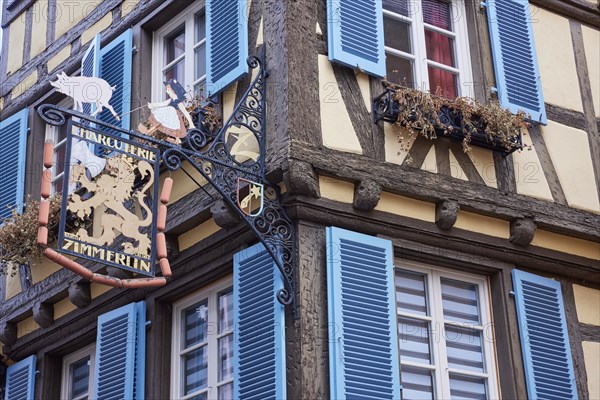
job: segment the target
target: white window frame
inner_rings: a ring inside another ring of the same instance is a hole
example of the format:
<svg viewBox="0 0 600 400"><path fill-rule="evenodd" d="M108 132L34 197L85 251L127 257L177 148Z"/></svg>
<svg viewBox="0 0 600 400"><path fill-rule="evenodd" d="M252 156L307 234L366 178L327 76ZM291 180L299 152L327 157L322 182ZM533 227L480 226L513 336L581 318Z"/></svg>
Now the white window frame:
<svg viewBox="0 0 600 400"><path fill-rule="evenodd" d="M61 179L63 179L63 185L68 184L68 176L65 180L65 171L61 172L57 177L56 170L57 172L57 165L60 160L58 160L58 154L60 147L65 146L65 157L66 155L66 150L67 134L63 140L59 140L59 130L62 128L67 129L67 125L55 126L50 124L46 124L45 131L45 140L51 140L54 144L54 149L53 164L51 170L52 177L51 186L51 196L57 195L56 186L56 182ZM65 108L68 108L71 101L67 98L59 102L57 106Z"/></svg>
<svg viewBox="0 0 600 400"><path fill-rule="evenodd" d="M230 334L233 331L218 332L218 295L231 287L233 294L233 281L232 277L228 277L185 298L174 304L173 309L173 332L171 346L171 398L185 400L206 392L208 399L214 399L218 398L218 388L233 382L233 378L218 382L218 343L219 339ZM181 315L183 310L205 299L208 299L208 331L207 338L208 356L207 354L208 364L207 388L203 391L192 393L184 396L181 389L182 372L181 365L181 356L202 346L195 345L183 351L180 349L182 336L182 320Z"/></svg>
<svg viewBox="0 0 600 400"><path fill-rule="evenodd" d="M85 398L90 398L93 394L93 389L95 369L95 355L96 345L93 343L75 352L68 355L63 358L61 391L61 399L68 399L77 400ZM89 383L87 395L75 399L71 397L71 384L72 380L70 368L72 364L82 359L88 355L90 358Z"/></svg>
<svg viewBox="0 0 600 400"><path fill-rule="evenodd" d="M429 316L418 315L401 311L396 307L397 317L405 317L430 323L435 333L430 337L431 355L431 365L407 361L403 361L400 356L400 366L405 365L434 371L433 381L434 399L451 399L449 373L455 373L470 377L487 379L487 399L499 399L500 390L499 385L497 360L495 348L495 331L492 317L490 287L488 277L445 269L417 262L395 259L395 271L404 270L425 274L427 286L426 291L426 301L430 312ZM486 372L482 373L471 371L449 369L448 365L446 345L445 340L435 340L435 336L441 339L446 337L446 325L452 325L458 327L466 327L482 332L482 338L483 358ZM476 284L478 288L478 298L480 309L481 325L476 326L468 324L444 320L441 296L441 277ZM401 341L400 331L399 336Z"/></svg>
<svg viewBox="0 0 600 400"><path fill-rule="evenodd" d="M469 48L469 41L466 17L465 0L441 0L450 4L451 20L453 31L448 31L424 22L421 0L409 0L409 11L410 16L406 16L384 9L383 15L409 24L411 47L414 54L408 53L385 46L385 53L394 55L411 60L413 64L413 71L416 88L428 92L430 88L428 66L432 66L447 71L455 73L457 77L457 95L464 97L474 97L471 60ZM425 28L441 33L454 39L454 52L456 67L447 66L427 59L425 36Z"/></svg>
<svg viewBox="0 0 600 400"><path fill-rule="evenodd" d="M184 69L186 87L185 88L188 93L192 93L195 86L206 80L206 74L194 80L195 68L195 50L199 47L206 43L206 37L197 43L195 43L195 22L196 16L204 9L199 2L194 2L194 4L188 7L169 22L153 33L152 80L152 102L159 102L164 100L165 89L163 83L163 76L165 71L183 59L185 60ZM165 40L169 35L183 26L185 26L185 53L166 65L164 65L166 52Z"/></svg>

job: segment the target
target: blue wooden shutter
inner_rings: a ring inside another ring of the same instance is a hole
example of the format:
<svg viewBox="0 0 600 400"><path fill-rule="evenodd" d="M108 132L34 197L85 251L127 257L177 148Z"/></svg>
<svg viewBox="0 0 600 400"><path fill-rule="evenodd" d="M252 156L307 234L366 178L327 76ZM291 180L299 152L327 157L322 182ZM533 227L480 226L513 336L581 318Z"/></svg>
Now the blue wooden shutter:
<svg viewBox="0 0 600 400"><path fill-rule="evenodd" d="M3 160L0 164L0 225L3 220L11 215L11 209L16 207L19 213L23 211L23 202L25 178L26 151L26 147L28 124L28 108L23 110L0 122L0 160Z"/></svg>
<svg viewBox="0 0 600 400"><path fill-rule="evenodd" d="M547 123L546 113L531 21L530 9L528 0L487 0L488 23L491 38L494 66L499 100L502 106L509 109L514 113L521 110L531 115L532 120L543 124Z"/></svg>
<svg viewBox="0 0 600 400"><path fill-rule="evenodd" d="M100 34L97 34L91 43L83 57L81 65L81 71L80 75L87 77L99 77L99 63L100 59L99 55L100 47ZM95 104L87 103L83 103L82 107L84 114L91 114L96 108Z"/></svg>
<svg viewBox="0 0 600 400"><path fill-rule="evenodd" d="M572 359L561 291L560 283L556 281L518 270L513 270L513 281L518 321L528 394L529 399L577 399L578 396L572 363Z"/></svg>
<svg viewBox="0 0 600 400"><path fill-rule="evenodd" d="M329 59L355 68L359 68L373 75L381 77L386 75L384 44L382 4L381 0L327 0L328 26L328 45Z"/></svg>
<svg viewBox="0 0 600 400"><path fill-rule="evenodd" d="M246 62L248 55L248 41L247 0L235 1L206 0L206 12L207 30L206 34L207 52L207 79L206 84L207 92L212 96L223 90L226 86L235 81L248 72L248 66Z"/></svg>
<svg viewBox="0 0 600 400"><path fill-rule="evenodd" d="M273 400L286 398L285 351L284 329L285 325L285 307L276 300L276 292L283 287L282 276L271 257L261 243L234 255L234 321L236 328L234 332L234 399L255 400Z"/></svg>
<svg viewBox="0 0 600 400"><path fill-rule="evenodd" d="M129 29L110 43L100 50L99 73L99 77L107 81L110 85L115 87L110 103L113 107L116 113L121 116L121 122L117 121L109 110L108 111L105 107L98 117L101 121L120 126L124 129L129 130L130 126L131 97L132 83L132 30Z"/></svg>
<svg viewBox="0 0 600 400"><path fill-rule="evenodd" d="M399 360L395 297L393 255L391 241L331 227L327 229L327 274L329 326L329 358L331 399L400 399Z"/></svg>
<svg viewBox="0 0 600 400"><path fill-rule="evenodd" d="M34 398L35 377L36 367L36 359L35 354L7 368L6 387L6 391L5 400L33 400Z"/></svg>
<svg viewBox="0 0 600 400"><path fill-rule="evenodd" d="M96 346L96 358L94 382L94 399L100 400L111 399L144 399L145 347L145 302L138 303L132 303L102 315L98 319L98 330Z"/></svg>

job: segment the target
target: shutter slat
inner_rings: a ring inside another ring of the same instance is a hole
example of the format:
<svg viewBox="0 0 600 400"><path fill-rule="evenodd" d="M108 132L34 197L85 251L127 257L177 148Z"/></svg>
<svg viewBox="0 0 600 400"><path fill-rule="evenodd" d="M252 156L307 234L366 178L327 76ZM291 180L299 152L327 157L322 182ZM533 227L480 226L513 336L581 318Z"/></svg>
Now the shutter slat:
<svg viewBox="0 0 600 400"><path fill-rule="evenodd" d="M329 326L335 327L334 336L329 338L331 399L398 399L400 395L398 344L395 297L394 271L391 245L389 241L336 228L327 228L327 271Z"/></svg>
<svg viewBox="0 0 600 400"><path fill-rule="evenodd" d="M23 204L25 173L27 132L28 120L28 108L23 110L0 122L0 160L2 160L0 167L0 226L3 220L11 215L11 209L16 208L20 214L23 209Z"/></svg>
<svg viewBox="0 0 600 400"><path fill-rule="evenodd" d="M502 106L509 109L513 112L523 111L531 115L532 121L546 124L547 120L545 107L530 14L529 0L488 0L487 4L488 20L499 101Z"/></svg>
<svg viewBox="0 0 600 400"><path fill-rule="evenodd" d="M219 93L229 85L248 72L248 66L246 62L248 55L247 1L228 1L206 0L206 45L207 49L206 56L206 88L210 97Z"/></svg>
<svg viewBox="0 0 600 400"><path fill-rule="evenodd" d="M36 356L33 355L7 368L6 374L6 385L5 400L33 400L34 396L36 360Z"/></svg>
<svg viewBox="0 0 600 400"><path fill-rule="evenodd" d="M354 68L359 68L370 74L381 77L385 76L386 71L385 62L383 28L383 18L381 1L377 0L327 0L328 24L328 35L329 59Z"/></svg>
<svg viewBox="0 0 600 400"><path fill-rule="evenodd" d="M284 286L281 274L262 243L234 255L234 322L237 328L234 332L234 398L264 400L273 400L285 398L285 345L283 335L285 325L283 305L276 300L276 292Z"/></svg>
<svg viewBox="0 0 600 400"><path fill-rule="evenodd" d="M528 394L530 399L546 398L577 399L577 391L572 363L572 359L561 290L559 282L518 270L513 270L513 281L518 321ZM544 310L547 318L543 317Z"/></svg>
<svg viewBox="0 0 600 400"><path fill-rule="evenodd" d="M103 399L144 399L144 390L145 332L145 302L139 303L132 303L102 315L98 319L98 331L96 347L96 360L94 381L94 398Z"/></svg>
<svg viewBox="0 0 600 400"><path fill-rule="evenodd" d="M109 110L104 108L102 112L98 115L98 119L104 122L119 126L126 130L130 130L131 92L132 68L132 30L129 29L100 50L98 56L98 67L99 71L98 76L108 82L109 85L115 87L111 97L110 104L118 115L120 115L121 121L117 121Z"/></svg>

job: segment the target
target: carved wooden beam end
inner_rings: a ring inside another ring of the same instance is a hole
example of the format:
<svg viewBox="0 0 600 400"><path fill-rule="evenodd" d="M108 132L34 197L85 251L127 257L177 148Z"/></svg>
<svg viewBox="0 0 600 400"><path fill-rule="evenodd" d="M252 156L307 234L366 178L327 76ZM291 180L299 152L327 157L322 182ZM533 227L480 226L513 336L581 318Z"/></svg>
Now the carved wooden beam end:
<svg viewBox="0 0 600 400"><path fill-rule="evenodd" d="M69 297L70 301L78 308L84 308L91 303L91 291L89 282L78 282L70 285L68 289Z"/></svg>
<svg viewBox="0 0 600 400"><path fill-rule="evenodd" d="M532 241L534 237L537 226L533 218L517 218L519 219L512 220L510 224L510 236L509 241L514 244L520 246L525 246L529 245Z"/></svg>
<svg viewBox="0 0 600 400"><path fill-rule="evenodd" d="M288 193L309 196L315 198L320 198L320 194L318 174L316 172L312 164L302 161L291 159L289 159L288 170L284 172L284 182Z"/></svg>
<svg viewBox="0 0 600 400"><path fill-rule="evenodd" d="M223 199L218 199L211 207L211 212L214 220L216 224L220 227L225 229L229 229L234 227L238 225L241 221L241 219L230 207Z"/></svg>
<svg viewBox="0 0 600 400"><path fill-rule="evenodd" d="M458 213L460 209L460 205L456 201L452 200L442 200L436 204L435 222L438 227L443 230L450 230L454 225L457 219Z"/></svg>
<svg viewBox="0 0 600 400"><path fill-rule="evenodd" d="M0 324L0 342L6 345L12 345L16 342L17 338L17 324L13 322L1 321Z"/></svg>
<svg viewBox="0 0 600 400"><path fill-rule="evenodd" d="M358 210L365 211L372 211L377 205L380 199L382 189L380 185L376 182L372 180L363 180L355 185L355 190L354 194L353 207Z"/></svg>
<svg viewBox="0 0 600 400"><path fill-rule="evenodd" d="M34 304L33 311L33 316L34 320L40 327L45 328L49 327L53 324L54 320L54 308L53 304L41 302Z"/></svg>

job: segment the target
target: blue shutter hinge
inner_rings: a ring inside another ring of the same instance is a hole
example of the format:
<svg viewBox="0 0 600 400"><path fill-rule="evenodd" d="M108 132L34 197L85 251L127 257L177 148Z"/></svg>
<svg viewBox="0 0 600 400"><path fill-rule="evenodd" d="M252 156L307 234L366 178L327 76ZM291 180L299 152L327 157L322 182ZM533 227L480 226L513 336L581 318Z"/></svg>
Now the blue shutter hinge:
<svg viewBox="0 0 600 400"><path fill-rule="evenodd" d="M26 135L30 135L31 133L31 128L27 128Z"/></svg>
<svg viewBox="0 0 600 400"><path fill-rule="evenodd" d="M145 326L147 327L151 327L152 326L152 322L153 321L149 320L145 322Z"/></svg>
<svg viewBox="0 0 600 400"><path fill-rule="evenodd" d="M137 54L138 50L137 46L133 46L132 48L132 52L133 54Z"/></svg>
<svg viewBox="0 0 600 400"><path fill-rule="evenodd" d="M509 296L511 297L516 298L516 296L515 292L511 290L510 292L509 290Z"/></svg>
<svg viewBox="0 0 600 400"><path fill-rule="evenodd" d="M38 370L35 370L34 375L36 376L41 374L42 373Z"/></svg>
<svg viewBox="0 0 600 400"><path fill-rule="evenodd" d="M483 9L487 7L488 6L487 2L482 1L481 3L480 1L480 9Z"/></svg>
<svg viewBox="0 0 600 400"><path fill-rule="evenodd" d="M491 87L490 90L492 94L497 94L498 92L498 88L496 87Z"/></svg>

